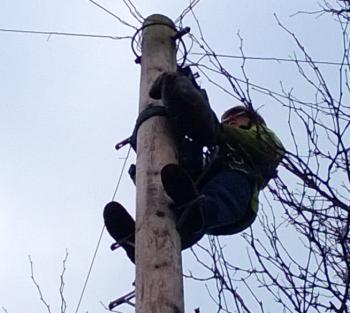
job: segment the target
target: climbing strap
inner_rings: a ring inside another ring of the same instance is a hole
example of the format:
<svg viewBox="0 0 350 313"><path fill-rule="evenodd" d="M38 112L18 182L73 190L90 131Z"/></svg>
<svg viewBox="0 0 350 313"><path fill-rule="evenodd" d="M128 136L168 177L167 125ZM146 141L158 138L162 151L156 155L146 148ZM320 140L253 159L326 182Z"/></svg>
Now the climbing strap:
<svg viewBox="0 0 350 313"><path fill-rule="evenodd" d="M135 151L136 151L137 143L137 133L139 129L143 122L154 116L166 116L168 115L166 107L158 105L154 105L150 104L147 108L140 113L136 121L134 129L131 136L127 138L120 142L115 146L116 150L118 150L124 146L128 144L130 144Z"/></svg>
<svg viewBox="0 0 350 313"><path fill-rule="evenodd" d="M137 119L132 135L118 143L115 147L117 151L129 143L136 152L137 134L138 130L142 123L151 117L156 116L166 116L168 115L166 107L150 103L145 110L140 113ZM199 74L192 71L191 66L177 66L177 72L183 75L189 79L197 90L199 90L206 99L208 99L207 95L204 89L201 89L196 80L199 76ZM186 27L184 31L188 31Z"/></svg>

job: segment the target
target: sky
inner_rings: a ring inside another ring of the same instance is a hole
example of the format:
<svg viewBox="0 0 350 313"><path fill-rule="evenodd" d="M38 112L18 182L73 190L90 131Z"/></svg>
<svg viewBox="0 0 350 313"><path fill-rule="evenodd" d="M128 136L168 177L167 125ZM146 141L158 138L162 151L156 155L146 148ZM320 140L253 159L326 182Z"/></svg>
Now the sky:
<svg viewBox="0 0 350 313"><path fill-rule="evenodd" d="M109 38L99 38L15 33L0 31L0 250L2 254L0 261L0 305L10 313L25 311L29 313L45 312L31 278L29 255L32 259L36 279L54 313L59 311L60 298L59 290L63 259L68 250L65 277L65 297L68 305L67 312L76 312L78 302L103 225L102 214L104 205L112 199L128 148L116 152L113 147L117 142L129 136L137 116L140 67L134 61L129 39L116 40ZM310 52L316 59L338 61L335 47L340 43L333 25L325 18L316 19L302 14L293 15L298 12L318 9L317 1L253 0L248 2L227 0L213 1L203 0L194 8L207 41L217 53L240 55L240 42L237 31L244 40L244 51L247 56L290 58L297 50L292 38L276 24L275 12L281 21L301 38ZM136 29L121 24L117 19L88 0L0 0L0 29L28 30L118 36L132 36ZM109 247L113 240L104 232L78 312L105 312L100 300L105 304L131 290L134 279L134 268L122 251L110 252ZM297 71L292 64L280 62L247 61L246 68L251 82L280 91L280 82L306 97L311 96L297 77ZM260 93L252 91L252 96L269 124L287 146L290 140L286 131L286 118L278 107ZM187 5L189 1L148 1L134 0L134 4L144 18L154 13L162 13L175 20ZM201 312L213 312L215 306L203 298L204 286L192 287L191 282L185 281L186 312L193 312L195 307L202 306ZM219 115L235 101L201 75L199 82L208 92L212 106ZM115 197L134 214L135 188L125 172ZM97 2L138 29L140 25L122 1L102 0ZM241 60L225 60L224 64L241 78ZM183 22L198 37L198 31L194 18L189 13ZM184 270L196 267L188 252L184 252ZM334 75L330 67L323 69L330 75ZM236 251L245 246L237 241ZM131 308L123 307L121 312L129 312ZM126 164L134 160L135 156L131 155ZM237 258L237 253L233 253L232 259Z"/></svg>

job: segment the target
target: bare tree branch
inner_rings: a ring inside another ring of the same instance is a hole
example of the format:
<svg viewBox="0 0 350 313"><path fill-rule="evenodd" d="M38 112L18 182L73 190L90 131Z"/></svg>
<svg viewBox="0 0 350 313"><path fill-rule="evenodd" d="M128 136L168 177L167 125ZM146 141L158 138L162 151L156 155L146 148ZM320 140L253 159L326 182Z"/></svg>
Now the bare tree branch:
<svg viewBox="0 0 350 313"><path fill-rule="evenodd" d="M60 275L60 284L59 288L60 302L60 311L61 313L65 313L67 309L67 304L64 295L64 288L65 286L64 277L66 270L66 264L68 257L68 251L66 251L66 253L62 263L63 264L62 271ZM31 273L31 279L37 290L41 301L48 313L51 313L51 307L44 296L43 293L42 289L37 281L35 277L34 270L34 265L30 255L27 257L29 258Z"/></svg>
<svg viewBox="0 0 350 313"><path fill-rule="evenodd" d="M32 281L34 284L39 294L40 299L43 304L48 312L49 313L51 313L50 305L47 302L44 297L41 289L34 276L34 268L32 260L30 255L28 256L30 263L31 273L31 277Z"/></svg>

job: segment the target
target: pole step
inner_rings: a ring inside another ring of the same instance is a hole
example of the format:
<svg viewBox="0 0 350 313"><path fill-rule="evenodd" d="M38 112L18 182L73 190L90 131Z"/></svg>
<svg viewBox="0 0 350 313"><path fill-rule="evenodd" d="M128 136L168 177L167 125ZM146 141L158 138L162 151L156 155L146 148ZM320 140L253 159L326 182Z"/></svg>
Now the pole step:
<svg viewBox="0 0 350 313"><path fill-rule="evenodd" d="M109 307L108 305L109 310L112 310L118 306L125 303L130 305L131 306L135 307L135 304L132 302L131 301L135 296L135 290L132 291L117 299L109 303Z"/></svg>

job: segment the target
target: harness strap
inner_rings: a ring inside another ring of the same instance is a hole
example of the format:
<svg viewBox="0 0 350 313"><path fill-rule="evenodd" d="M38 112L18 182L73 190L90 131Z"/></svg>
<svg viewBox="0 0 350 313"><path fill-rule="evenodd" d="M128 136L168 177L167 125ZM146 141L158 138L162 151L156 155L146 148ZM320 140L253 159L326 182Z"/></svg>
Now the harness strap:
<svg viewBox="0 0 350 313"><path fill-rule="evenodd" d="M134 129L131 136L118 143L115 147L118 150L127 144L130 144L132 148L136 151L137 143L137 133L139 129L143 122L154 116L168 116L167 108L163 106L149 104L147 108L140 113L136 121Z"/></svg>

